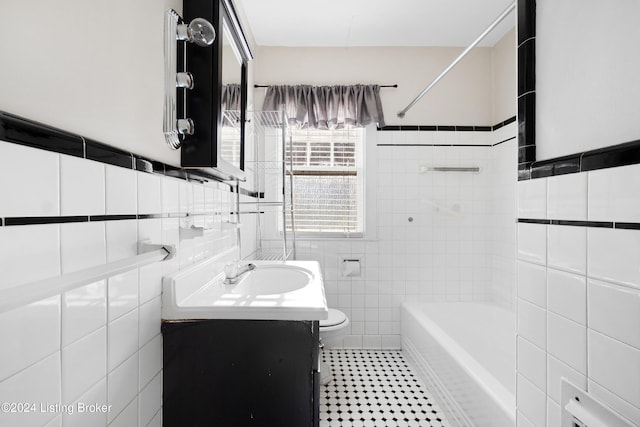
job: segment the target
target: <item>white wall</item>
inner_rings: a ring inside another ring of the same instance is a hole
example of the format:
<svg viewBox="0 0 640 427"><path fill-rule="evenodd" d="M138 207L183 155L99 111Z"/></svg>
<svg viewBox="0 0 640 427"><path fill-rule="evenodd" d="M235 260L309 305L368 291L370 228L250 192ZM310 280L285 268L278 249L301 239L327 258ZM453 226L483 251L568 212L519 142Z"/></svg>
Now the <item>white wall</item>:
<svg viewBox="0 0 640 427"><path fill-rule="evenodd" d="M401 119L396 116L410 101L462 52L463 48L368 47L324 48L270 47L260 46L257 51L255 63L255 79L257 84L307 84L322 85L363 83L398 84L398 88L382 88L381 95L386 124L489 125L495 124L492 115L492 48L478 48L473 51ZM265 89L257 89L255 95L255 106L261 108Z"/></svg>
<svg viewBox="0 0 640 427"><path fill-rule="evenodd" d="M515 28L504 36L492 49L492 67L493 111L492 115L493 119L492 124L499 123L513 116L517 110L517 72L516 49L516 37Z"/></svg>
<svg viewBox="0 0 640 427"><path fill-rule="evenodd" d="M170 164L179 165L179 152L171 151L165 143L162 131L164 76L163 58L164 12L171 7L181 12L182 3L178 0L127 0L103 1L65 0L57 2L37 0L0 2L0 15L5 18L0 30L0 53L4 65L0 69L0 110L38 121Z"/></svg>
<svg viewBox="0 0 640 427"><path fill-rule="evenodd" d="M537 159L542 160L639 139L640 133L640 102L640 84L637 77L637 71L640 67L640 57L636 53L640 44L640 28L637 24L637 18L640 14L640 3L632 0L617 0L605 2L594 0L570 0L566 1L540 0L537 5L536 62L536 145Z"/></svg>

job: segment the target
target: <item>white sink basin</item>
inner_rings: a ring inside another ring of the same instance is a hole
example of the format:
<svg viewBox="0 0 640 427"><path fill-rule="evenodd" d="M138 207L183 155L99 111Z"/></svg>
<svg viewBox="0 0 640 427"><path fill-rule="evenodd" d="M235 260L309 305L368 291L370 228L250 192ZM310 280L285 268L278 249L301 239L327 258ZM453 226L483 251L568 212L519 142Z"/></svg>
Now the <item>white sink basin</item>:
<svg viewBox="0 0 640 427"><path fill-rule="evenodd" d="M229 257L220 256L202 262L163 278L162 309L162 319L167 320L227 319L268 320L325 320L329 315L324 290L324 286L319 264L315 261L251 261L257 268L244 274L236 284L224 284L225 277L222 272L226 263L230 261Z"/></svg>
<svg viewBox="0 0 640 427"><path fill-rule="evenodd" d="M311 271L301 267L290 265L259 265L253 270L245 274L237 284L233 285L223 285L232 287L231 293L235 294L252 295L266 295L283 294L298 290L308 285L313 278Z"/></svg>

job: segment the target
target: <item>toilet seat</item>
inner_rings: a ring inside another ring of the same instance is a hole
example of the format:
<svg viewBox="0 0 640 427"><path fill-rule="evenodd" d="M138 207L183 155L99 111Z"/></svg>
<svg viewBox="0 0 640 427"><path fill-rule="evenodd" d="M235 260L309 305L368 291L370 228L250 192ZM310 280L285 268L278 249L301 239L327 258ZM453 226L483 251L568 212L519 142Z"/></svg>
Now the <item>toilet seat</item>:
<svg viewBox="0 0 640 427"><path fill-rule="evenodd" d="M328 309L328 318L325 320L320 320L320 332L327 332L336 330L341 329L348 325L348 319L346 315L342 311L334 309Z"/></svg>

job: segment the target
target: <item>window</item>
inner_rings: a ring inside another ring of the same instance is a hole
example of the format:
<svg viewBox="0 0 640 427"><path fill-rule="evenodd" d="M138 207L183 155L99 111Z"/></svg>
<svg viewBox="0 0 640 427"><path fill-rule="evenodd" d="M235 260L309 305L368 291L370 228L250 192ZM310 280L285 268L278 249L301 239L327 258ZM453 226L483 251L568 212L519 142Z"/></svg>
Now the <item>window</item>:
<svg viewBox="0 0 640 427"><path fill-rule="evenodd" d="M363 181L362 165L364 142L364 128L346 127L342 129L327 130L317 129L293 129L291 133L291 145L287 143L286 163L293 161L293 179L294 217L292 222L289 214L286 227L291 231L293 222L296 232L321 233L325 235L363 233ZM290 194L287 179L286 197Z"/></svg>

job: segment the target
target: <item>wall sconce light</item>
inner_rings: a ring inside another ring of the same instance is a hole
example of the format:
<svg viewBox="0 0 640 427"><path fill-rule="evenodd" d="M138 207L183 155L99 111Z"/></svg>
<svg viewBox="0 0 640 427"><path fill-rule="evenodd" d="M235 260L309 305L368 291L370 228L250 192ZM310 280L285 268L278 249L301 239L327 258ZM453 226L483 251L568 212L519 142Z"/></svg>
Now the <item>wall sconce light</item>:
<svg viewBox="0 0 640 427"><path fill-rule="evenodd" d="M216 34L213 25L203 18L195 18L188 24L184 24L180 15L175 10L171 9L165 13L165 39L164 43L165 83L164 117L163 122L163 130L167 144L174 150L180 148L185 135L193 135L195 128L193 121L188 117L177 118L177 89L189 90L193 88L194 84L193 76L188 71L178 71L178 42L191 42L203 47L210 46L215 39ZM182 98L182 112L186 114L186 92ZM182 51L182 64L184 68L184 47Z"/></svg>

